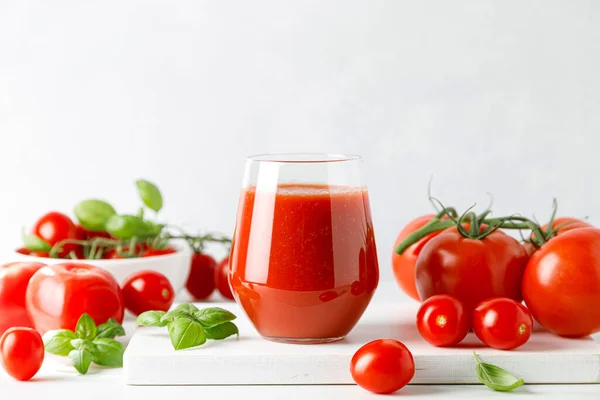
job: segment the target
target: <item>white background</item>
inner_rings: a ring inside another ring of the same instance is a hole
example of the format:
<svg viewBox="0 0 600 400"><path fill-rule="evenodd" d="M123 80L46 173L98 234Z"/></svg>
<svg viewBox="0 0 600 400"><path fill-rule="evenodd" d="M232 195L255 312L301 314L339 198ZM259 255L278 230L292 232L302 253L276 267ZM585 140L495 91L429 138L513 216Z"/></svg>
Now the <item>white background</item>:
<svg viewBox="0 0 600 400"><path fill-rule="evenodd" d="M553 196L558 197L560 213L600 220L597 159L600 133L600 1L307 1L113 1L0 1L0 242L3 250L19 244L20 229L51 208L69 212L76 201L90 196L111 200L120 211L135 211L138 202L132 180L141 176L157 182L166 197L162 219L194 228L232 232L245 157L254 153L293 151L345 152L363 154L365 174L370 191L383 278L392 279L389 260L393 240L403 225L415 216L430 211L426 191L428 178L433 175L433 193L446 203L465 208L474 202L487 203L486 191L494 194L496 214L519 213L547 218Z"/></svg>

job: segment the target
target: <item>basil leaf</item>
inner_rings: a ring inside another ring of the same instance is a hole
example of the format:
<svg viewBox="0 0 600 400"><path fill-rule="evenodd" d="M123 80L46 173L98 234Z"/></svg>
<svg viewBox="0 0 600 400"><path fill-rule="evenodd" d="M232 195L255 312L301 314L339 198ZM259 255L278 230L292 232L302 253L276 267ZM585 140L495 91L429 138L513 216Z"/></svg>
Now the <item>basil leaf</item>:
<svg viewBox="0 0 600 400"><path fill-rule="evenodd" d="M229 311L218 307L213 307L200 310L193 313L194 318L198 320L204 327L211 327L225 323L236 319L235 315Z"/></svg>
<svg viewBox="0 0 600 400"><path fill-rule="evenodd" d="M160 319L161 323L165 323L165 324L174 320L177 318L181 317L185 317L192 318L192 314L187 311L183 309L173 309L165 314Z"/></svg>
<svg viewBox="0 0 600 400"><path fill-rule="evenodd" d="M107 232L117 239L126 240L133 238L134 236L140 238L146 238L155 235L156 228L155 228L154 224L150 224L137 216L131 215L113 215L106 221L105 228Z"/></svg>
<svg viewBox="0 0 600 400"><path fill-rule="evenodd" d="M35 235L24 234L23 237L24 247L30 251L49 252L52 247L49 243Z"/></svg>
<svg viewBox="0 0 600 400"><path fill-rule="evenodd" d="M73 350L69 353L69 358L75 368L80 374L85 375L88 371L90 365L92 361L92 357L91 353L87 350L82 348Z"/></svg>
<svg viewBox="0 0 600 400"><path fill-rule="evenodd" d="M106 223L110 217L116 214L116 210L108 203L102 200L94 199L85 200L77 204L74 209L74 213L81 225L85 228L91 231L104 231Z"/></svg>
<svg viewBox="0 0 600 400"><path fill-rule="evenodd" d="M517 378L505 370L492 364L482 363L476 353L474 352L474 356L477 363L476 370L478 378L484 385L497 391L510 391L524 384L524 380Z"/></svg>
<svg viewBox="0 0 600 400"><path fill-rule="evenodd" d="M96 331L97 331L95 323L93 319L86 313L83 313L77 323L75 332L78 338L85 339L93 339L96 335Z"/></svg>
<svg viewBox="0 0 600 400"><path fill-rule="evenodd" d="M43 339L45 351L49 352L49 353L61 356L68 356L69 354L74 348L71 344L71 340L78 338L75 333L65 329L60 330L54 330L46 332L43 336Z"/></svg>
<svg viewBox="0 0 600 400"><path fill-rule="evenodd" d="M111 318L108 321L98 326L97 329L96 338L108 338L112 339L117 336L125 336L126 333L122 325L118 323L115 319Z"/></svg>
<svg viewBox="0 0 600 400"><path fill-rule="evenodd" d="M161 327L166 326L168 322L166 321L163 322L161 317L165 316L165 312L161 311L148 311L141 314L137 317L136 324L138 326L154 326Z"/></svg>
<svg viewBox="0 0 600 400"><path fill-rule="evenodd" d="M139 195L145 205L156 212L160 211L163 205L163 199L160 191L157 186L150 182L145 180L137 180L136 183Z"/></svg>
<svg viewBox="0 0 600 400"><path fill-rule="evenodd" d="M125 350L125 346L121 343L113 339L105 338L98 338L93 341L93 343L97 349L91 353L93 362L97 365L111 367L123 367L123 354Z"/></svg>
<svg viewBox="0 0 600 400"><path fill-rule="evenodd" d="M198 311L198 308L194 305L190 303L184 303L177 305L174 310L182 310L186 311L189 315L191 315L196 311Z"/></svg>
<svg viewBox="0 0 600 400"><path fill-rule="evenodd" d="M171 342L175 350L180 350L198 346L206 342L206 337L204 333L204 330L201 324L188 317L181 317L174 320L168 324L168 329Z"/></svg>
<svg viewBox="0 0 600 400"><path fill-rule="evenodd" d="M233 335L239 336L239 331L237 327L234 323L230 322L227 322L205 329L205 334L208 339L217 340L221 340Z"/></svg>

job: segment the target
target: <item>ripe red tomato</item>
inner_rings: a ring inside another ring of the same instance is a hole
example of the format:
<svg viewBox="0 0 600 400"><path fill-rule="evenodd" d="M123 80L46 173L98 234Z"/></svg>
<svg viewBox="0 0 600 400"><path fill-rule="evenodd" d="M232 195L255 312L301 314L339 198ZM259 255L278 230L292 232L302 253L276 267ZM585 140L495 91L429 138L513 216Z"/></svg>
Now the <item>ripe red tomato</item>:
<svg viewBox="0 0 600 400"><path fill-rule="evenodd" d="M532 315L542 326L558 335L568 337L583 337L600 331L600 293L600 230L593 228L581 228L571 230L551 239L532 256L525 271L523 279L523 297Z"/></svg>
<svg viewBox="0 0 600 400"><path fill-rule="evenodd" d="M21 381L26 381L30 379L39 371L44 359L44 345L41 337L39 333L33 329L24 327L11 328L4 333L0 339L0 359L6 372L14 378Z"/></svg>
<svg viewBox="0 0 600 400"><path fill-rule="evenodd" d="M161 249L149 248L144 251L142 255L144 257L148 257L157 256L175 253L177 250L171 247L167 247Z"/></svg>
<svg viewBox="0 0 600 400"><path fill-rule="evenodd" d="M354 355L351 360L350 371L353 378L356 383L363 388L374 393L383 394L393 393L408 384L413 377L415 372L415 367L412 354L406 346L397 340L389 339L379 339L368 343L361 347Z"/></svg>
<svg viewBox="0 0 600 400"><path fill-rule="evenodd" d="M202 300L205 299L211 295L215 288L215 271L216 261L209 255L197 252L193 254L190 273L186 284L186 288L193 297L198 300Z"/></svg>
<svg viewBox="0 0 600 400"><path fill-rule="evenodd" d="M89 314L94 320L97 325L106 322L110 317L122 323L124 312L122 292L117 282L111 274L104 270L84 263L66 263L46 266L38 270L32 277L26 290L26 304L29 315L36 329L42 334L49 330L58 329L68 329L74 331L78 320L83 313Z"/></svg>
<svg viewBox="0 0 600 400"><path fill-rule="evenodd" d="M91 240L98 237L101 238L105 238L110 239L111 237L109 233L107 232L97 232L88 230L82 226L78 224L76 226L77 238L81 240Z"/></svg>
<svg viewBox="0 0 600 400"><path fill-rule="evenodd" d="M229 256L219 262L215 270L214 279L217 288L221 295L226 298L232 300L234 299L229 282Z"/></svg>
<svg viewBox="0 0 600 400"><path fill-rule="evenodd" d="M36 271L46 264L31 262L15 262L0 266L0 335L9 328L17 326L26 327L33 327L32 323L27 314L25 300L26 289L30 279Z"/></svg>
<svg viewBox="0 0 600 400"><path fill-rule="evenodd" d="M125 307L136 316L146 311L154 310L167 311L173 303L174 297L174 290L169 280L162 274L155 271L148 270L137 272L129 276L125 281L122 288Z"/></svg>
<svg viewBox="0 0 600 400"><path fill-rule="evenodd" d="M435 295L425 300L421 305L418 311L416 320L418 331L424 339L433 345L438 346L454 346L464 339L470 328L470 316L461 303L454 297L447 295Z"/></svg>
<svg viewBox="0 0 600 400"><path fill-rule="evenodd" d="M57 212L49 212L39 219L34 226L33 230L33 234L46 241L52 246L63 240L70 239L77 239L77 229L74 223L67 215Z"/></svg>
<svg viewBox="0 0 600 400"><path fill-rule="evenodd" d="M485 300L476 307L473 313L473 329L478 338L487 345L491 347L503 350L510 350L521 346L527 342L531 336L533 324L533 319L527 308L517 301L507 298L498 297Z"/></svg>
<svg viewBox="0 0 600 400"><path fill-rule="evenodd" d="M433 214L427 214L419 217L408 223L400 232L394 244L392 252L392 262L393 270L397 283L404 292L415 300L420 301L419 295L417 291L415 279L415 270L417 259L423 247L429 240L441 233L441 231L432 233L426 236L406 249L401 255L397 254L394 250L398 244L404 240L410 234L426 225L435 215Z"/></svg>
<svg viewBox="0 0 600 400"><path fill-rule="evenodd" d="M523 246L515 239L499 231L494 232L480 240L465 238L458 233L455 228L450 228L432 239L424 246L418 259L415 272L418 291L421 299L426 299L437 294L448 294L458 299L469 314L482 301L491 297L507 297L520 301L522 297L521 290L521 281L525 267L529 258Z"/></svg>
<svg viewBox="0 0 600 400"><path fill-rule="evenodd" d="M554 220L552 224L552 229L558 229L557 235L561 234L574 229L585 228L589 228L594 226L582 220L576 218L570 217L559 217ZM547 224L546 224L541 227L544 232L547 228Z"/></svg>

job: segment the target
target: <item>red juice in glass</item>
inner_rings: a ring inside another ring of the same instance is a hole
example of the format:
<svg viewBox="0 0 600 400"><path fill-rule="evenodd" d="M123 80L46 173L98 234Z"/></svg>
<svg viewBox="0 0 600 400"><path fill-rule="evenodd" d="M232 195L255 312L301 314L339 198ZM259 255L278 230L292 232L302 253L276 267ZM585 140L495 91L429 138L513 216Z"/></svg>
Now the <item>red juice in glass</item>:
<svg viewBox="0 0 600 400"><path fill-rule="evenodd" d="M346 336L359 320L369 303L378 284L379 272L367 190L361 185L359 172L360 158L353 156L321 155L256 156L249 159L246 174L246 184L242 192L230 261L230 280L234 295L260 334L267 339L292 343L323 343L338 340Z"/></svg>

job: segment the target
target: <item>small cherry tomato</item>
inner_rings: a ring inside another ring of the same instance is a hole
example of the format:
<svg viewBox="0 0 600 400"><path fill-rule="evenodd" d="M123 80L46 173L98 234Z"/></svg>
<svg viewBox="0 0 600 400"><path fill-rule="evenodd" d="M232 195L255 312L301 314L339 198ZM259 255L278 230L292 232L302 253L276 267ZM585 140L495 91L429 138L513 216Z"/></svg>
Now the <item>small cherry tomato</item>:
<svg viewBox="0 0 600 400"><path fill-rule="evenodd" d="M368 343L361 347L354 355L351 360L350 371L354 380L358 385L367 390L379 394L385 394L392 393L400 389L410 382L414 375L415 371L415 367L412 354L405 345L398 341L393 339L379 339Z"/></svg>
<svg viewBox="0 0 600 400"><path fill-rule="evenodd" d="M234 299L229 283L229 257L227 257L220 261L216 267L214 277L215 283L218 290L222 296L228 299L232 300Z"/></svg>
<svg viewBox="0 0 600 400"><path fill-rule="evenodd" d="M27 313L25 301L27 287L32 276L36 272L41 268L45 266L45 264L33 262L15 262L0 266L0 335L9 328L17 326L24 327L34 327Z"/></svg>
<svg viewBox="0 0 600 400"><path fill-rule="evenodd" d="M44 345L40 334L32 328L18 327L8 329L0 339L0 359L6 372L14 378L21 381L26 381L30 379L39 371L44 359Z"/></svg>
<svg viewBox="0 0 600 400"><path fill-rule="evenodd" d="M154 310L167 311L173 303L174 297L174 290L169 280L162 274L155 271L148 270L137 272L129 276L125 281L122 288L125 308L134 314L138 315L146 311Z"/></svg>
<svg viewBox="0 0 600 400"><path fill-rule="evenodd" d="M33 230L33 234L46 241L52 246L63 240L70 239L77 239L77 229L74 223L67 215L57 212L49 212L39 219L34 226Z"/></svg>
<svg viewBox="0 0 600 400"><path fill-rule="evenodd" d="M447 295L436 295L429 298L422 303L418 311L416 320L418 331L424 339L433 345L438 346L454 346L464 339L470 328L470 316L461 303L454 297Z"/></svg>
<svg viewBox="0 0 600 400"><path fill-rule="evenodd" d="M190 273L186 285L186 287L190 294L197 300L201 300L205 299L211 295L215 288L215 271L216 261L209 255L197 252L193 254Z"/></svg>
<svg viewBox="0 0 600 400"><path fill-rule="evenodd" d="M175 253L177 250L171 247L164 247L166 248L159 249L153 248L149 248L144 251L142 255L144 257L148 257L164 255Z"/></svg>
<svg viewBox="0 0 600 400"><path fill-rule="evenodd" d="M494 348L505 350L513 349L521 346L527 342L531 335L533 323L533 319L527 308L517 301L507 298L498 297L486 300L480 303L475 309L473 313L473 329L478 338L487 345Z"/></svg>

